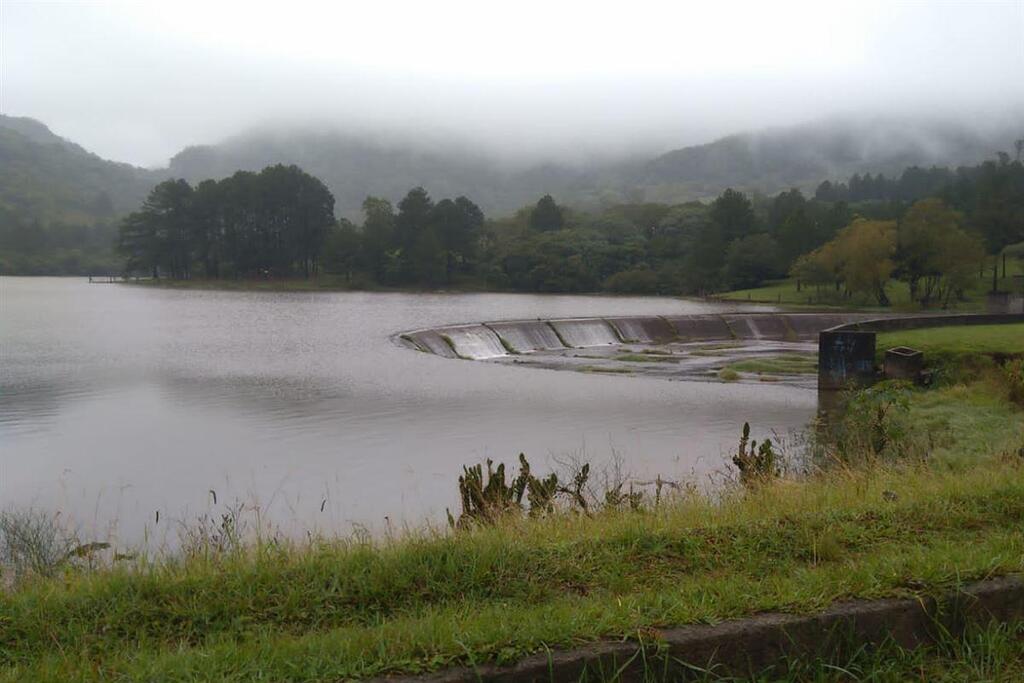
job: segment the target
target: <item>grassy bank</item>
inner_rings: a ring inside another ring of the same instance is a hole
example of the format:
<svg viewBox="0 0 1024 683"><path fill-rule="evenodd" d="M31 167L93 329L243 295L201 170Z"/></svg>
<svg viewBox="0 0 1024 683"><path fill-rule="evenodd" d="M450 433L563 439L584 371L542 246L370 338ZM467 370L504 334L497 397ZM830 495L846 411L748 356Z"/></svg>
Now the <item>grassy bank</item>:
<svg viewBox="0 0 1024 683"><path fill-rule="evenodd" d="M323 543L301 549L270 545L236 554L68 577L25 587L2 598L2 662L8 679L67 680L103 675L155 680L250 678L260 673L270 680L321 680L430 669L462 661L510 661L525 653L604 636L628 637L651 626L713 621L767 610L814 611L842 598L911 595L976 578L1024 570L1024 472L1018 462L994 461L962 471L899 467L835 474L817 483L780 485L715 506L701 501L680 502L646 514L625 513L519 522L454 536L426 536L381 544Z"/></svg>
<svg viewBox="0 0 1024 683"><path fill-rule="evenodd" d="M883 450L797 479L783 479L748 488L736 486L711 496L688 491L637 512L624 507L585 514L562 512L539 518L512 516L493 527L423 532L385 539L320 540L299 544L271 540L239 547L199 546L186 556L128 560L94 571L68 570L53 578L30 578L0 595L0 680L330 680L432 670L459 663L513 661L525 654L606 637L633 638L659 626L712 622L764 611L813 612L842 599L919 595L990 575L1024 572L1024 408L1009 401L999 368L989 366L980 377L949 377L933 389L904 389L900 457ZM851 665L882 671L975 671L986 666L1014 672L1015 640L983 630L965 642L991 643L992 656L968 662L953 642L927 653L867 652ZM809 676L825 663L803 663Z"/></svg>
<svg viewBox="0 0 1024 683"><path fill-rule="evenodd" d="M890 308L879 308L877 300L867 295L859 295L848 299L832 287L826 286L819 287L804 285L798 289L796 280L791 278L767 282L761 287L731 291L716 296L726 301L748 301L754 303L771 303L802 306L890 310L912 310L920 307L910 300L908 284L897 281L891 282L886 291L892 303ZM952 302L951 307L961 311L983 311L986 307L986 297L992 286L991 268L987 268L984 275L977 278L965 292L965 300ZM1018 259L1008 260L1006 277L1002 277L1002 267L997 281L1000 290L1013 291L1020 286L1014 276L1024 273L1024 267Z"/></svg>
<svg viewBox="0 0 1024 683"><path fill-rule="evenodd" d="M923 351L931 360L949 363L967 362L979 356L996 357L1024 357L1024 323L1016 324L936 327L895 332L880 333L877 337L877 347L880 354L886 349L898 346L906 346Z"/></svg>

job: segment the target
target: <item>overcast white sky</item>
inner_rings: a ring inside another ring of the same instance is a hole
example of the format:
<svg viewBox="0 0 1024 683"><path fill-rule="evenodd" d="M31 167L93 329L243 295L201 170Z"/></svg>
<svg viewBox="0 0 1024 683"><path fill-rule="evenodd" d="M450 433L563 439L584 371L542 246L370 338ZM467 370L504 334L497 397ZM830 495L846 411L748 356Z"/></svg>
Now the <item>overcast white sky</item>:
<svg viewBox="0 0 1024 683"><path fill-rule="evenodd" d="M334 125L357 130L456 137L496 150L526 154L667 149L741 130L802 121L837 114L939 114L978 120L1022 111L1024 103L1024 0L909 2L643 1L446 1L276 2L31 2L0 0L0 112L38 118L57 132L106 157L144 165L158 165L186 145L216 141L254 126L280 123Z"/></svg>

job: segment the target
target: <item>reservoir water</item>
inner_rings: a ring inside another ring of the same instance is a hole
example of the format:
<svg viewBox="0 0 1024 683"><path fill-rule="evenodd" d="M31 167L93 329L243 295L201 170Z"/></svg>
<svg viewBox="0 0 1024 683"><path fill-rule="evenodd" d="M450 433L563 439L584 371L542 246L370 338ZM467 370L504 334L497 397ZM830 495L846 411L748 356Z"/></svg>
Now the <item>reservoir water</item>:
<svg viewBox="0 0 1024 683"><path fill-rule="evenodd" d="M176 533L175 524L240 500L285 530L308 529L345 534L354 528L443 521L445 507L458 508L456 479L463 465L489 458L510 462L522 451L540 471L575 453L600 467L617 457L634 477L704 478L722 468L745 420L758 436L800 429L815 413L815 392L791 386L697 383L519 368L501 364L448 359L403 348L391 339L396 332L454 323L582 316L689 314L728 310L724 305L673 299L505 294L304 293L183 291L114 284L89 284L85 279L0 277L0 506L57 509L91 538L165 542Z"/></svg>

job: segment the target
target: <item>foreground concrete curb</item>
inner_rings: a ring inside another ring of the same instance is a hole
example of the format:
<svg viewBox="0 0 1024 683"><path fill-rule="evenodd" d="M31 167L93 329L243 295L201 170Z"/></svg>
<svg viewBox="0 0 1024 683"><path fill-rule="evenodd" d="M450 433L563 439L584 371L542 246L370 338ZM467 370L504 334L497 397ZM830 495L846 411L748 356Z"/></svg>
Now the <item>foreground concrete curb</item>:
<svg viewBox="0 0 1024 683"><path fill-rule="evenodd" d="M423 676L381 678L376 681L439 683L483 681L516 683L577 680L586 675L606 680L616 673L619 681L642 681L645 668L674 679L684 678L696 667L713 670L720 675L742 675L760 672L788 656L812 656L851 652L863 645L892 641L909 650L932 641L943 631L958 635L971 623L1003 622L1024 619L1024 581L1019 577L1005 577L968 584L933 597L914 599L887 599L841 603L821 613L812 615L765 614L713 625L698 625L652 631L650 641L602 641L570 651L554 651L527 657L514 666L461 667Z"/></svg>

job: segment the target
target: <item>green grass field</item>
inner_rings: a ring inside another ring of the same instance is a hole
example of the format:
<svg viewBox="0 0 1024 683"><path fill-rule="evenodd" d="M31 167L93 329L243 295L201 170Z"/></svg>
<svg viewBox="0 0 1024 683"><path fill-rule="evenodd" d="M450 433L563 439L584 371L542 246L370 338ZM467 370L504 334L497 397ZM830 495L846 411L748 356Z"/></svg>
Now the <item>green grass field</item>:
<svg viewBox="0 0 1024 683"><path fill-rule="evenodd" d="M1024 356L1024 324L957 326L930 328L877 334L876 345L880 354L886 349L898 346L906 346L923 351L926 357L952 359L979 355Z"/></svg>
<svg viewBox="0 0 1024 683"><path fill-rule="evenodd" d="M601 637L628 638L651 627L713 622L764 611L814 612L843 599L921 595L979 578L1024 571L1024 421L1024 407L1008 402L997 368L988 367L980 377L947 381L937 388L908 390L908 457L824 469L808 478L785 479L748 489L736 485L713 494L681 493L638 512L615 508L587 515L566 511L540 518L512 517L495 527L413 532L395 537L262 542L225 550L207 547L184 556L138 558L90 570L70 568L54 577L30 577L0 593L0 680L265 680L328 681L435 670L458 663L511 662L528 653L576 645ZM922 653L870 650L854 662L792 664L808 681L840 664L896 680L909 671L929 673L928 681L985 671L1013 674L1021 670L1016 632L986 629Z"/></svg>
<svg viewBox="0 0 1024 683"><path fill-rule="evenodd" d="M717 296L722 299L732 301L749 301L753 303L773 303L800 306L879 309L876 299L868 296L857 296L848 300L843 298L831 287L813 287L803 286L798 292L795 279L785 279L769 282L758 288L730 291ZM963 311L983 310L986 305L986 295L992 284L991 271L989 267L967 291L967 301L951 302L951 307ZM904 282L892 281L887 289L893 310L912 310L920 307L910 301L908 286ZM1019 259L1010 259L1007 263L1007 277L1003 279L1001 267L998 281L1000 290L1017 291L1021 285L1015 275L1024 274L1024 266Z"/></svg>

